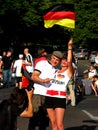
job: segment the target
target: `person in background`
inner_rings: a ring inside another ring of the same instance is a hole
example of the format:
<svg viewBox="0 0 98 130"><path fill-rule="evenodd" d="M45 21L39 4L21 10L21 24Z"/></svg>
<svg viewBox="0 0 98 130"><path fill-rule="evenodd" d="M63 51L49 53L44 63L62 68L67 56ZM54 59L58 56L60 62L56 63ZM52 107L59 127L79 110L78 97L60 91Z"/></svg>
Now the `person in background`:
<svg viewBox="0 0 98 130"><path fill-rule="evenodd" d="M41 57L39 56L43 57L41 56L47 56L47 53L45 49L46 48L40 47L38 49L37 55L38 53L37 57Z"/></svg>
<svg viewBox="0 0 98 130"><path fill-rule="evenodd" d="M3 63L2 58L2 56L0 56L0 72L2 72Z"/></svg>
<svg viewBox="0 0 98 130"><path fill-rule="evenodd" d="M69 92L71 102L71 106L75 107L76 105L76 101L75 88L76 77L78 76L77 71L77 65L76 67L74 56L73 56L72 60L72 64L74 72L73 76L72 77L69 81L67 85Z"/></svg>
<svg viewBox="0 0 98 130"><path fill-rule="evenodd" d="M87 74L85 74L84 77L84 79L82 79L82 82L84 90L84 95L91 95L92 94L92 90L93 84L91 80L90 81Z"/></svg>
<svg viewBox="0 0 98 130"><path fill-rule="evenodd" d="M29 91L26 89L20 89L17 87L15 87L11 93L8 99L4 99L0 104L0 129L3 130L17 130L17 118L18 116L22 117L29 118L32 116L33 116L33 107L32 100L31 100L33 96L33 90Z"/></svg>
<svg viewBox="0 0 98 130"><path fill-rule="evenodd" d="M91 64L89 68L90 69L88 69L83 72L84 74L88 73L88 77L91 81L93 78L97 73L96 69L95 69L94 65Z"/></svg>
<svg viewBox="0 0 98 130"><path fill-rule="evenodd" d="M97 71L98 74L98 54L97 52L95 59L95 67Z"/></svg>
<svg viewBox="0 0 98 130"><path fill-rule="evenodd" d="M5 57L7 53L6 50L3 50L2 53L2 57Z"/></svg>
<svg viewBox="0 0 98 130"><path fill-rule="evenodd" d="M98 96L98 75L95 75L93 78L93 87L92 88L95 94L95 96Z"/></svg>
<svg viewBox="0 0 98 130"><path fill-rule="evenodd" d="M2 59L3 63L3 81L4 87L8 87L11 86L12 73L13 63L13 53L9 50L8 49L6 56L5 55Z"/></svg>
<svg viewBox="0 0 98 130"><path fill-rule="evenodd" d="M21 90L22 86L22 72L21 72L23 61L23 54L19 54L19 59L15 60L13 67L13 72L15 72L15 86L20 88Z"/></svg>
<svg viewBox="0 0 98 130"><path fill-rule="evenodd" d="M47 59L47 55L48 55L46 51L43 47L39 47L41 48L38 48L37 55L34 61L34 68L36 66L37 62L41 61L42 60L46 60Z"/></svg>
<svg viewBox="0 0 98 130"><path fill-rule="evenodd" d="M2 71L3 69L3 65L2 56L0 56L0 87L3 87L3 75Z"/></svg>
<svg viewBox="0 0 98 130"><path fill-rule="evenodd" d="M25 48L24 51L25 59L24 60L24 64L26 65L26 69L31 75L34 69L34 65L33 61L34 63L32 55L30 53L28 48Z"/></svg>
<svg viewBox="0 0 98 130"><path fill-rule="evenodd" d="M52 130L64 130L64 117L66 106L66 87L68 82L72 76L73 75L72 58L72 46L73 42L71 38L68 43L68 56L67 58L65 54L64 57L60 52L56 51L54 51L51 57L50 61L46 61L42 62L43 61L37 62L40 63L36 65L35 68L34 73L33 71L31 79L35 82L34 85L34 89L35 87L34 93L37 94L45 96L45 107L47 111L52 127ZM59 70L55 67L60 63L61 60L61 69Z"/></svg>

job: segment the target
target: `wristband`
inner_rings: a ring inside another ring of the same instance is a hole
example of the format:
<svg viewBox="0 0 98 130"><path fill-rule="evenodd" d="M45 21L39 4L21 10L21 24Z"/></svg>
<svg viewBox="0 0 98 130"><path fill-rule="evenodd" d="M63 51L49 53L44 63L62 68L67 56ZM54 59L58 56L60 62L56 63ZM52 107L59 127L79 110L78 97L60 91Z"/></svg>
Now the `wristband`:
<svg viewBox="0 0 98 130"><path fill-rule="evenodd" d="M73 50L69 48L68 50Z"/></svg>

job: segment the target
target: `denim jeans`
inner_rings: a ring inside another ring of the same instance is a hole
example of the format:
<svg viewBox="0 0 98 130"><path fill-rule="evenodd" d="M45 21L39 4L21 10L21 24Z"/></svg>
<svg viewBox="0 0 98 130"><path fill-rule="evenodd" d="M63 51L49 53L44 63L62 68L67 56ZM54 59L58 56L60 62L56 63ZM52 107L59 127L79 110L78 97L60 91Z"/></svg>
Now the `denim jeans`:
<svg viewBox="0 0 98 130"><path fill-rule="evenodd" d="M12 74L12 70L10 69L6 69L8 70L3 70L3 84L5 85L9 85L7 86L11 85Z"/></svg>

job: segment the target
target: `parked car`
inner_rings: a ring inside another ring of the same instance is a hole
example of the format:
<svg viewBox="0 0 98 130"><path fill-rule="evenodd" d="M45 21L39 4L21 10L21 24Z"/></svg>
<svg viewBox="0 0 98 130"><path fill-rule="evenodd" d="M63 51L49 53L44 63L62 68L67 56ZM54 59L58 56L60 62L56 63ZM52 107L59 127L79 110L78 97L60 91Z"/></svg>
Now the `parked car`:
<svg viewBox="0 0 98 130"><path fill-rule="evenodd" d="M89 53L87 49L81 48L83 49L77 49L75 52L75 57L79 59L83 59L87 60L89 57Z"/></svg>
<svg viewBox="0 0 98 130"><path fill-rule="evenodd" d="M98 52L96 51L91 51L89 58L89 60L91 63L95 63L95 59L96 55Z"/></svg>

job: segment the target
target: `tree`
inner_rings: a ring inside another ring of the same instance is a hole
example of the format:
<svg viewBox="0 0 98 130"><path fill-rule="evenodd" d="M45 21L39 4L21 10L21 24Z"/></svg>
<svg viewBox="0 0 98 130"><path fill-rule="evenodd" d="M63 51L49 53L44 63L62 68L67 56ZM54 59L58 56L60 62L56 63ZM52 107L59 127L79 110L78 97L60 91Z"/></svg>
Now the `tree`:
<svg viewBox="0 0 98 130"><path fill-rule="evenodd" d="M97 19L98 13L98 9L97 4L98 6L98 1L96 0L91 1L89 0L76 1L78 0L75 1L76 18L76 28L74 32L74 40L76 44L82 44L82 45L87 47L90 46L91 48L92 44L93 43L97 43L98 39L98 17Z"/></svg>
<svg viewBox="0 0 98 130"><path fill-rule="evenodd" d="M56 2L52 0L35 0L37 1L29 0L1 0L0 3L0 42L6 43L7 42L10 46L10 43L17 44L23 43L42 44L50 44L52 45L57 44L61 46L62 45L67 43L66 39L68 39L70 32L65 28L58 26L54 26L53 28L49 29L45 29L44 26L43 17L42 17L46 9L58 3L58 4L63 3L72 3L75 5L76 21L76 27L72 34L74 38L74 43L77 45L82 44L82 45L87 47L90 46L91 48L92 44L93 41L93 43L95 42L96 43L98 39L98 23L97 14L98 10L97 6L98 4L97 0L92 0L94 1L89 0L85 0L77 1L79 0L74 0L74 2L71 0L56 0Z"/></svg>
<svg viewBox="0 0 98 130"><path fill-rule="evenodd" d="M42 41L46 41L46 38L48 42L48 39L51 38L50 42L59 41L57 40L53 40L53 37L49 37L50 36L48 34L46 37L46 31L47 33L54 30L58 30L56 28L50 29L49 30L45 29L43 24L44 24L42 16L43 16L45 10L54 4L55 6L56 2L55 2L48 0L47 1L45 0L39 1L41 0L34 1L28 0L30 1L24 0L12 0L14 1L8 0L4 0L6 1L1 1L0 6L1 4L0 13L1 22L0 20L1 33L0 36L1 40L5 43L6 43L6 40L9 45L12 41L15 44L22 42L32 42L36 43ZM60 1L58 0L57 3L60 3L64 2L64 0L62 2L62 0ZM54 38L57 38L58 40L58 36L56 37L55 37L56 35L55 34ZM57 32L59 31L54 31ZM62 31L62 28L61 29ZM52 40L54 41L51 41Z"/></svg>

